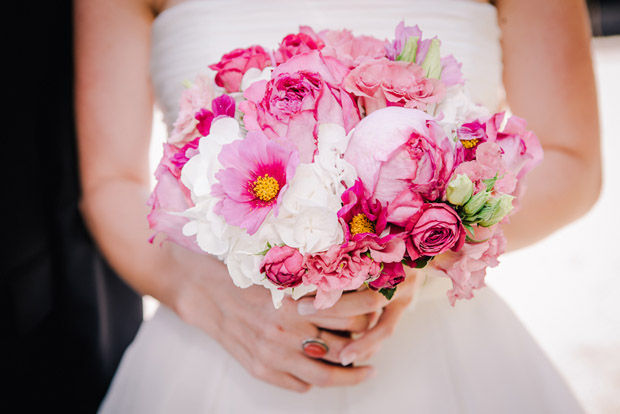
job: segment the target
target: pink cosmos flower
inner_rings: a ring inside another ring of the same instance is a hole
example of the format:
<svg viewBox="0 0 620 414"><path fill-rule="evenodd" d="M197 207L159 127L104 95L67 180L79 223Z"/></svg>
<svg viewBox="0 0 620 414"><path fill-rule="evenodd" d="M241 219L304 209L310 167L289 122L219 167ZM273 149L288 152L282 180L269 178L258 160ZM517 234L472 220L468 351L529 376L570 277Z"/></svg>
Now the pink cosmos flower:
<svg viewBox="0 0 620 414"><path fill-rule="evenodd" d="M418 26L405 26L402 20L395 29L395 40L390 44L386 46L386 54L389 59L395 61L399 55L403 52L405 45L410 38L418 38L415 63L421 65L427 54L432 42L436 37L432 39L422 39L422 32ZM441 65L441 73L440 78L446 86L450 86L458 84L463 84L464 82L461 70L461 66L451 54L440 59Z"/></svg>
<svg viewBox="0 0 620 414"><path fill-rule="evenodd" d="M202 115L199 115L203 109L210 108L212 104L214 93L211 80L208 76L199 76L195 80L193 86L183 91L181 96L179 113L177 119L173 125L173 129L168 139L169 143L177 145L179 147L201 135L196 125L201 122Z"/></svg>
<svg viewBox="0 0 620 414"><path fill-rule="evenodd" d="M458 252L448 251L441 255L437 256L428 265L443 272L452 280L453 288L446 293L453 307L457 299L470 299L474 296L472 291L485 286L484 280L487 267L494 267L499 264L498 257L505 251L506 241L501 229L494 226L489 228L477 227L475 233L475 239L485 241L478 243L467 243Z"/></svg>
<svg viewBox="0 0 620 414"><path fill-rule="evenodd" d="M300 32L297 34L290 34L286 36L280 44L279 49L274 54L277 66L283 63L292 57L298 55L314 50L320 50L324 47L324 43L314 31L309 26L300 26Z"/></svg>
<svg viewBox="0 0 620 414"><path fill-rule="evenodd" d="M357 66L365 60L374 59L379 59L386 56L386 47L389 43L385 40L380 40L370 36L353 36L351 31L346 29L337 31L333 30L326 30L319 33L320 38L324 41L325 47L321 50L323 55L335 57L351 69Z"/></svg>
<svg viewBox="0 0 620 414"><path fill-rule="evenodd" d="M465 230L462 225L461 220L455 210L443 203L425 203L416 215L410 218L405 229L408 234L406 241L407 253L412 261L424 256L436 256L445 252L450 249L457 251L461 249L465 242Z"/></svg>
<svg viewBox="0 0 620 414"><path fill-rule="evenodd" d="M215 79L217 85L225 88L228 93L236 92L240 92L241 82L244 74L251 68L257 68L261 70L268 66L272 65L271 59L268 53L260 46L252 46L245 49L236 49L229 53L224 55L218 63L208 66L217 72Z"/></svg>
<svg viewBox="0 0 620 414"><path fill-rule="evenodd" d="M247 130L262 130L269 137L287 136L298 148L302 162L307 163L312 161L315 153L318 133L318 121L334 123L344 127L348 133L360 120L359 112L353 98L339 87L349 70L335 58L322 56L317 50L292 57L274 70L270 81L256 81L243 93L246 100L239 105L244 114L244 122Z"/></svg>
<svg viewBox="0 0 620 414"><path fill-rule="evenodd" d="M152 208L148 216L149 226L155 233L151 239L151 243L157 233L164 233L167 239L196 252L201 252L194 238L183 236L182 229L188 220L173 213L181 212L193 206L189 190L181 182L181 170L196 149L198 144L197 138L180 149L174 145L164 144L164 155L155 172L157 183L147 203Z"/></svg>
<svg viewBox="0 0 620 414"><path fill-rule="evenodd" d="M299 162L298 152L286 139L271 140L260 131L254 131L248 133L245 139L236 141L223 146L218 158L223 167L214 175L219 182L212 186L212 194L221 199L214 208L214 212L223 216L228 224L247 229L250 235L254 234L272 209L277 216L278 207Z"/></svg>
<svg viewBox="0 0 620 414"><path fill-rule="evenodd" d="M388 205L388 222L404 226L406 218L419 209L423 200L434 201L442 197L447 183L452 174L454 165L454 152L450 140L439 126L428 115L421 111L396 107L389 107L377 111L364 118L357 126L353 132L343 158L353 165L364 186L366 197Z"/></svg>
<svg viewBox="0 0 620 414"><path fill-rule="evenodd" d="M386 226L386 211L384 211L379 201L372 202L364 196L364 190L362 182L358 179L354 184L343 193L341 197L343 206L337 213L337 215L343 225L343 229L345 234L345 242L351 240L358 241L367 235L371 235L375 236L382 233Z"/></svg>
<svg viewBox="0 0 620 414"><path fill-rule="evenodd" d="M260 272L265 273L267 278L281 289L290 288L300 285L302 282L302 277L306 271L304 264L304 258L298 250L285 245L286 246L275 246L270 249L265 256L261 264Z"/></svg>
<svg viewBox="0 0 620 414"><path fill-rule="evenodd" d="M400 106L425 110L428 104L438 103L445 94L445 86L443 82L437 79L426 79L423 68L415 63L392 61L386 58L366 60L348 74L345 80L345 90L360 98L367 114L388 106Z"/></svg>
<svg viewBox="0 0 620 414"><path fill-rule="evenodd" d="M317 291L314 302L315 308L320 309L328 308L334 305L345 290L354 290L358 288L368 279L374 279L380 276L381 266L366 254L367 248L360 249L353 241L343 246L333 245L325 252L312 255L308 254L305 257L305 264L309 270L303 278L303 284L308 285L317 285Z"/></svg>

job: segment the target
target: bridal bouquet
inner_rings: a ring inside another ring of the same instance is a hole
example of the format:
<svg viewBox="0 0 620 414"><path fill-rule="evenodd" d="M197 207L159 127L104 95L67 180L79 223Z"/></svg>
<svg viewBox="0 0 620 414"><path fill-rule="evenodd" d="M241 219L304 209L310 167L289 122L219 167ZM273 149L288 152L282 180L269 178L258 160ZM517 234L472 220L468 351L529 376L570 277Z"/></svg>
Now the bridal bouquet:
<svg viewBox="0 0 620 414"><path fill-rule="evenodd" d="M405 266L426 268L451 279L454 287L446 293L453 306L457 298L473 298L473 290L484 286L485 268L496 265L506 243L500 226L515 209L524 175L542 160L542 149L523 119L490 112L467 98L459 63L451 56L441 56L439 39L424 39L418 27L407 27L400 23L391 42L352 34L349 30L314 32L309 26L285 37L274 51L257 46L232 51L210 67L216 76L199 76L182 94L179 113L156 174L158 183L150 199L152 210L148 218L152 229L189 248L215 255L225 262L235 284L243 288L257 283L270 289L276 308L287 293L297 298L314 291L316 308L331 307L344 292L366 286L390 297L405 277Z"/></svg>

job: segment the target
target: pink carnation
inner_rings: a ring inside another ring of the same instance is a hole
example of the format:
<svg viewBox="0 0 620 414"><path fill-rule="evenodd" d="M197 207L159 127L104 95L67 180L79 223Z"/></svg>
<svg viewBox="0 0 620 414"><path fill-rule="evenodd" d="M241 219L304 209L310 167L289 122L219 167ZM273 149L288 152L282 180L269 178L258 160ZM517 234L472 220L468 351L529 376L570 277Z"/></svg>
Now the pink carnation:
<svg viewBox="0 0 620 414"><path fill-rule="evenodd" d="M223 146L218 158L223 168L216 173L216 179L220 182L212 185L212 194L221 199L214 208L214 212L223 216L228 224L247 229L250 235L254 234L272 210L277 214L279 205L299 162L298 153L290 143L284 139L270 140L261 131L254 131L248 133L245 139L235 141Z"/></svg>
<svg viewBox="0 0 620 414"><path fill-rule="evenodd" d="M322 56L318 51L312 51L296 56L274 69L270 81L258 81L251 85L244 93L246 100L239 105L244 114L244 122L247 130L262 130L269 137L287 136L298 148L302 162L307 163L312 161L317 148L318 122L328 122L342 125L348 133L359 122L360 116L355 103L351 96L339 88L349 70L334 58Z"/></svg>
<svg viewBox="0 0 620 414"><path fill-rule="evenodd" d="M272 65L271 59L268 53L260 46L252 46L245 49L236 49L229 53L224 55L218 63L210 65L209 68L218 71L214 82L219 86L225 88L228 93L239 92L243 75L251 68L257 68L261 70L268 66Z"/></svg>
<svg viewBox="0 0 620 414"><path fill-rule="evenodd" d="M197 137L203 136L196 127L201 121L202 115L198 115L201 111L211 107L214 94L212 84L212 80L206 76L197 76L192 87L183 91L181 96L179 113L173 129L168 139L169 143L181 146Z"/></svg>
<svg viewBox="0 0 620 414"><path fill-rule="evenodd" d="M381 266L366 254L367 248L359 249L356 243L352 242L343 246L333 245L325 252L313 255L307 254L305 260L308 271L303 280L304 285L317 285L317 291L314 303L315 308L320 309L328 308L334 305L345 290L356 290L369 278L374 279L380 275Z"/></svg>
<svg viewBox="0 0 620 414"><path fill-rule="evenodd" d="M428 104L438 103L445 94L445 86L443 82L437 79L426 79L423 68L415 63L390 61L386 58L367 60L351 71L345 80L345 90L360 98L367 114L388 106L401 106L425 110Z"/></svg>
<svg viewBox="0 0 620 414"><path fill-rule="evenodd" d="M364 61L371 59L378 59L386 56L386 52L387 40L380 40L370 36L353 36L352 32L348 30L342 30L338 31L330 30L319 32L319 35L326 45L322 50L323 55L328 56L333 56L350 68L354 68Z"/></svg>
<svg viewBox="0 0 620 414"><path fill-rule="evenodd" d="M477 227L475 233L475 239L485 241L478 243L467 243L458 252L448 251L441 255L437 256L428 265L443 272L452 280L453 288L447 292L450 303L454 306L457 299L472 299L474 290L485 286L484 280L487 267L494 267L499 264L498 257L505 251L506 241L501 229L495 226L489 228Z"/></svg>

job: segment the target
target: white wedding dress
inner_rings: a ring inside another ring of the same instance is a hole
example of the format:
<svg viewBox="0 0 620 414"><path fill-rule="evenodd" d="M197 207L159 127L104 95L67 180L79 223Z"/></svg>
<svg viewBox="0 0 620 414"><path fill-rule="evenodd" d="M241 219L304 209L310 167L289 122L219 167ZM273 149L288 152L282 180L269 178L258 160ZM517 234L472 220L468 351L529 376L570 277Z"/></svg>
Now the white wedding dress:
<svg viewBox="0 0 620 414"><path fill-rule="evenodd" d="M476 292L474 300L458 302L453 309L444 295L450 286L448 279L427 279L414 303L401 319L397 330L372 361L379 375L359 386L323 389L315 388L305 394L290 392L255 379L212 338L183 322L168 308L160 307L152 319L143 323L132 345L127 349L106 397L100 408L100 413L380 413L556 413L567 414L584 412L547 358L505 303L489 287ZM296 33L300 24L309 25L316 30L350 28L356 33L391 39L397 22L404 19L407 25L419 24L425 37L439 36L442 54L453 54L461 63L471 97L492 109L498 109L503 98L500 35L495 8L489 4L463 0L253 0L206 0L182 2L157 16L152 29L152 77L157 99L168 125L174 122L184 81L191 80L228 51L253 44L274 47L287 33Z"/></svg>

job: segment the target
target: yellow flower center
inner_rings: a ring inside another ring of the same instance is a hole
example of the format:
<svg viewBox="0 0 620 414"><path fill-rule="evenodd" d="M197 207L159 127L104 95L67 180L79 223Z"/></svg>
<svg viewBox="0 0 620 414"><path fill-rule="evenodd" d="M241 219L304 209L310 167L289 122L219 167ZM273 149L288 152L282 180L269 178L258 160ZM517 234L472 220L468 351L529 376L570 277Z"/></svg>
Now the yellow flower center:
<svg viewBox="0 0 620 414"><path fill-rule="evenodd" d="M276 179L272 177L267 174L257 177L253 184L252 189L256 197L265 202L271 201L277 196L280 189L279 183Z"/></svg>
<svg viewBox="0 0 620 414"><path fill-rule="evenodd" d="M352 235L355 235L365 233L375 233L375 225L365 214L361 213L354 216L351 221L349 225L350 225L350 230Z"/></svg>
<svg viewBox="0 0 620 414"><path fill-rule="evenodd" d="M466 140L461 140L461 143L465 149L470 149L474 147L478 144L479 140L480 139L474 138L476 139Z"/></svg>

